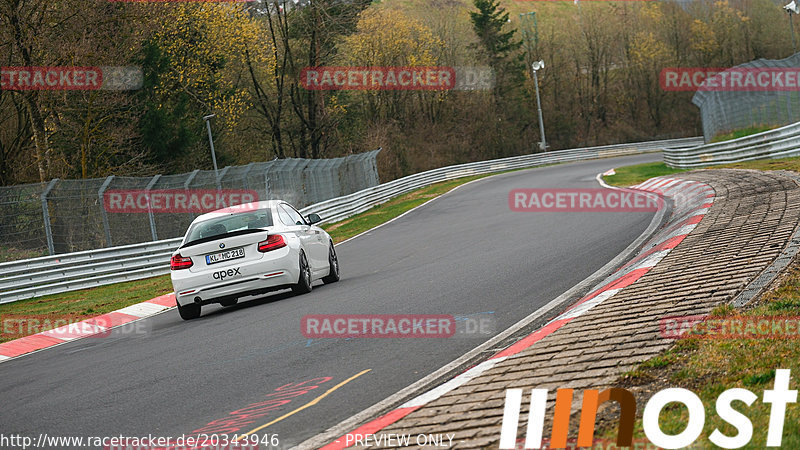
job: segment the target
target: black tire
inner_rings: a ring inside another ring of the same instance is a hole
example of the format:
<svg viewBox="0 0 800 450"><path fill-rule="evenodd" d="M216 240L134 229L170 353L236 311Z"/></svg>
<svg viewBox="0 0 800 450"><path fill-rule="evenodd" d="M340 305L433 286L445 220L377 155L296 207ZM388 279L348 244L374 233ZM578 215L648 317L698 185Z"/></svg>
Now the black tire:
<svg viewBox="0 0 800 450"><path fill-rule="evenodd" d="M292 291L297 295L309 293L312 289L311 272L305 253L301 250L299 259L300 275L297 284L292 286Z"/></svg>
<svg viewBox="0 0 800 450"><path fill-rule="evenodd" d="M195 319L199 317L201 313L201 306L198 304L189 304L182 306L179 303L177 306L180 317L185 320L190 320Z"/></svg>
<svg viewBox="0 0 800 450"><path fill-rule="evenodd" d="M323 283L327 284L334 283L340 280L340 273L338 260L333 243L330 243L329 256L329 264L330 270L328 275L322 278Z"/></svg>

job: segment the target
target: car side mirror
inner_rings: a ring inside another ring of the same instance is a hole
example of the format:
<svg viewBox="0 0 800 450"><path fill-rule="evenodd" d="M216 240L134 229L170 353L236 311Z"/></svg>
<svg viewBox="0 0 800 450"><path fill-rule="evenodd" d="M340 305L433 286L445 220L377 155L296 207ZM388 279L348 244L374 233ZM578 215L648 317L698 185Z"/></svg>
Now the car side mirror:
<svg viewBox="0 0 800 450"><path fill-rule="evenodd" d="M315 224L321 222L322 220L319 215L315 213L312 213L307 216L307 220L309 224Z"/></svg>

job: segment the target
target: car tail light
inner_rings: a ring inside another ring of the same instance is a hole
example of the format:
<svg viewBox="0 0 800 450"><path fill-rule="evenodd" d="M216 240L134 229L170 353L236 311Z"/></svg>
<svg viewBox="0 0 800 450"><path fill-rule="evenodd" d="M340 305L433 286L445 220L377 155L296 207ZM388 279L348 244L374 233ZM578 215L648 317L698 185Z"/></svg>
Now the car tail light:
<svg viewBox="0 0 800 450"><path fill-rule="evenodd" d="M258 251L263 253L278 249L286 246L287 245L282 235L269 235L266 240L259 243L258 246Z"/></svg>
<svg viewBox="0 0 800 450"><path fill-rule="evenodd" d="M170 263L170 269L175 270L186 269L192 267L193 263L190 257L183 257L178 253L171 258Z"/></svg>

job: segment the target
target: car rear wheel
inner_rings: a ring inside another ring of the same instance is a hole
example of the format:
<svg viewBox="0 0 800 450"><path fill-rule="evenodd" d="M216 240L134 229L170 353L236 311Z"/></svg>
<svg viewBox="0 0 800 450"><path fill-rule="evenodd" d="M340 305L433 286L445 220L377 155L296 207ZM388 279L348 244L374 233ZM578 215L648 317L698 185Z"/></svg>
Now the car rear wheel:
<svg viewBox="0 0 800 450"><path fill-rule="evenodd" d="M340 280L340 276L338 259L335 250L333 243L331 243L329 251L329 268L330 266L329 274L321 280L326 284L334 283Z"/></svg>
<svg viewBox="0 0 800 450"><path fill-rule="evenodd" d="M312 288L311 275L311 270L306 257L305 253L301 251L299 260L300 271L300 275L297 284L292 286L292 291L296 294L303 294L311 292Z"/></svg>
<svg viewBox="0 0 800 450"><path fill-rule="evenodd" d="M192 303L182 306L179 304L177 305L179 314L182 319L186 320L190 320L195 319L199 317L201 312L201 305Z"/></svg>

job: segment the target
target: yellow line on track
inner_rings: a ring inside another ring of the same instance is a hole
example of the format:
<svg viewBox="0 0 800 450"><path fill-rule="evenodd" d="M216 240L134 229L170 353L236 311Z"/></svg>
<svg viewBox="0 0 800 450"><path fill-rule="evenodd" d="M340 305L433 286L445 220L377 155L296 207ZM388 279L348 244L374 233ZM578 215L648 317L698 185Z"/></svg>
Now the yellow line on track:
<svg viewBox="0 0 800 450"><path fill-rule="evenodd" d="M234 439L233 442L237 441L243 437L257 432L289 417L307 408L315 405L323 399L341 387L368 372L372 369L366 369L356 374L334 386L318 397L302 406L279 417L246 433L241 434Z"/></svg>

